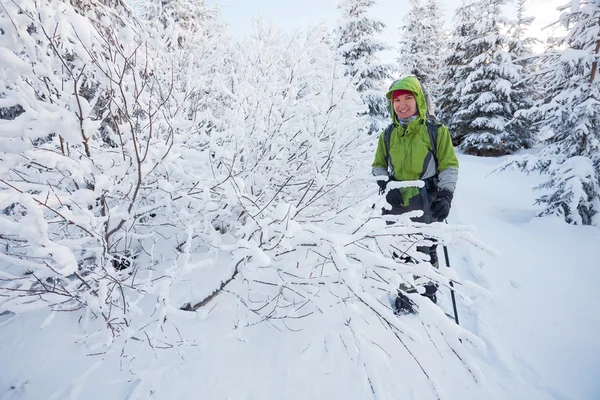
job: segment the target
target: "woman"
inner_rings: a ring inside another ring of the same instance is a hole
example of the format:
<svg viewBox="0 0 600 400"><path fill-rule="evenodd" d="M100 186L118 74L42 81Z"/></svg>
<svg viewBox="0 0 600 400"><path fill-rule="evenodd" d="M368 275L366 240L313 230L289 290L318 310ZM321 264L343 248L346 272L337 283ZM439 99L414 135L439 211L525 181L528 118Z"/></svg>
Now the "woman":
<svg viewBox="0 0 600 400"><path fill-rule="evenodd" d="M425 184L424 190L414 187L393 189L386 193L386 201L392 206L391 210L384 210L388 214L400 214L415 210L423 210L423 217L413 219L414 221L427 222L443 221L449 213L458 176L458 162L448 129L444 125L436 123L434 118L429 115L425 93L418 79L414 76L407 76L393 83L386 95L390 102L392 124L380 136L371 172L376 177L381 193L385 193L387 183L392 180L399 181L408 181L423 180ZM416 292L416 288L401 287L396 302L397 311L413 312L412 303L404 293ZM418 249L431 255L431 265L438 267L438 261L435 247ZM425 296L436 302L436 286L431 283L425 286Z"/></svg>

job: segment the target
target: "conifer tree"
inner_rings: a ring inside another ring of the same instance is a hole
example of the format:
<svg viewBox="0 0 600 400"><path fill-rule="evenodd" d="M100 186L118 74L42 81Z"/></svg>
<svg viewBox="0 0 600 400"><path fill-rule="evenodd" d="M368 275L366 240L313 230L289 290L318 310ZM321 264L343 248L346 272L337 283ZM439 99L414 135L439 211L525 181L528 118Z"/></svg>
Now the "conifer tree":
<svg viewBox="0 0 600 400"><path fill-rule="evenodd" d="M520 143L523 148L531 148L537 140L538 131L537 126L533 124L526 111L532 107L536 95L535 82L531 78L537 66L537 59L534 54L533 46L540 41L532 37L528 36L527 32L534 19L525 15L526 6L527 0L518 0L515 20L509 22L508 43L508 51L513 68L521 78L513 83L511 95L511 99L515 104L516 111L513 119L509 123L510 127L516 132L520 138Z"/></svg>
<svg viewBox="0 0 600 400"><path fill-rule="evenodd" d="M457 60L463 66L461 79L466 75L463 86L454 93L455 107L445 110L446 114L451 116L451 128L454 139L463 151L469 154L484 156L499 156L513 153L525 145L522 137L524 133L522 124L512 124L515 114L521 106L513 97L514 92L519 90L517 83L523 79L512 60L511 54L507 51L509 39L504 32L508 23L502 14L501 8L507 0L480 0L472 4L478 12L478 22L472 25L473 29L463 43L467 57Z"/></svg>
<svg viewBox="0 0 600 400"><path fill-rule="evenodd" d="M541 215L561 215L568 223L600 225L599 213L600 209L600 77L598 71L598 64L600 45L600 0L578 0L558 9L563 12L559 21L568 31L566 35L556 41L554 51L545 54L543 63L546 67L535 77L543 86L543 99L530 110L529 114L540 127L540 135L546 138L546 146L539 154L541 158L534 166L525 166L528 170L537 169L550 174L550 179L540 187L550 189L549 193L537 200L546 206Z"/></svg>
<svg viewBox="0 0 600 400"><path fill-rule="evenodd" d="M363 99L368 108L367 114L371 117L371 126L368 133L378 132L389 119L389 104L382 92L386 89L385 85L391 80L391 67L379 61L378 53L386 49L385 45L374 37L383 31L385 24L368 16L369 9L375 4L376 0L343 0L338 7L342 13L341 21L337 30L338 42L338 50L346 67L346 73L354 77L358 91L362 94Z"/></svg>
<svg viewBox="0 0 600 400"><path fill-rule="evenodd" d="M428 0L425 7L425 13L426 31L429 42L429 51L428 58L433 70L433 74L427 83L429 92L435 103L437 103L437 99L440 95L442 86L438 78L441 69L443 65L443 61L447 55L448 37L448 33L441 21L444 21L445 17L442 9L439 4L438 0Z"/></svg>
<svg viewBox="0 0 600 400"><path fill-rule="evenodd" d="M454 17L454 28L450 35L448 42L448 53L443 62L443 67L440 69L438 79L441 85L438 97L438 118L447 125L453 136L453 140L457 142L458 137L456 132L457 124L454 118L454 114L459 108L459 102L461 97L461 93L465 85L466 79L471 71L469 66L469 62L474 56L474 49L467 44L475 38L475 10L472 1L468 0L463 0L462 5L456 11Z"/></svg>
<svg viewBox="0 0 600 400"><path fill-rule="evenodd" d="M534 54L533 46L537 44L540 41L527 35L528 30L535 19L534 17L525 16L526 10L526 5L528 0L517 0L516 16L515 20L510 23L509 28L509 50L512 55L518 59L533 56Z"/></svg>
<svg viewBox="0 0 600 400"><path fill-rule="evenodd" d="M399 70L402 75L415 75L419 80L424 81L431 73L423 61L425 57L425 49L427 44L423 35L425 29L424 24L424 7L421 6L420 0L410 0L410 10L404 19L404 25L400 27L401 38L399 44L397 62L398 62Z"/></svg>
<svg viewBox="0 0 600 400"><path fill-rule="evenodd" d="M436 99L439 95L440 87L437 78L443 59L443 50L445 46L445 33L440 22L443 16L437 0L430 0L423 6L419 0L411 0L411 8L405 19L405 24L400 28L401 34L397 61L401 75L415 75L427 88L432 99Z"/></svg>

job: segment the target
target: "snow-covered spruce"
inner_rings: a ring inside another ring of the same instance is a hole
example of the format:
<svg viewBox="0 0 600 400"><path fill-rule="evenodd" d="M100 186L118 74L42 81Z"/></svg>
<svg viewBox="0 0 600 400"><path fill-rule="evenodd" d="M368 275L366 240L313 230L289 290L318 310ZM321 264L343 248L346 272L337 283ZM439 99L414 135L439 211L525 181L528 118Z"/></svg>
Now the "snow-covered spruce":
<svg viewBox="0 0 600 400"><path fill-rule="evenodd" d="M503 16L501 7L505 4L506 0L479 0L462 6L457 12L457 22L452 41L452 53L446 61L447 66L441 71L444 88L440 101L441 118L448 126L455 142L465 153L483 156L496 156L509 154L532 145L532 134L526 121L517 118L517 112L531 103L527 98L529 90L521 73L523 69L515 61L510 51L511 40L505 30L511 23Z"/></svg>
<svg viewBox="0 0 600 400"><path fill-rule="evenodd" d="M376 0L342 0L338 5L341 15L338 26L335 32L338 53L342 59L346 74L352 77L357 89L361 94L363 101L368 108L367 114L371 122L368 128L368 134L379 133L389 123L389 104L384 95L385 90L391 81L392 67L380 61L379 53L388 47L375 36L383 32L385 25L380 21L372 18L368 15Z"/></svg>
<svg viewBox="0 0 600 400"><path fill-rule="evenodd" d="M560 215L569 223L600 226L600 129L600 74L597 70L600 28L600 4L596 1L581 0L565 5L559 21L567 30L542 57L542 68L533 78L540 84L542 97L527 113L539 127L540 134L546 145L535 158L531 156L516 161L526 171L536 170L550 175L550 179L539 187L545 191L538 201L546 206L541 215Z"/></svg>
<svg viewBox="0 0 600 400"><path fill-rule="evenodd" d="M404 20L404 24L400 27L401 37L397 53L398 69L402 75L415 75L426 86L432 100L430 104L435 105L441 89L438 76L445 54L447 35L441 23L443 16L441 8L437 0L429 0L424 4L419 0L411 0L411 8ZM436 114L433 106L431 110L427 110L432 114Z"/></svg>

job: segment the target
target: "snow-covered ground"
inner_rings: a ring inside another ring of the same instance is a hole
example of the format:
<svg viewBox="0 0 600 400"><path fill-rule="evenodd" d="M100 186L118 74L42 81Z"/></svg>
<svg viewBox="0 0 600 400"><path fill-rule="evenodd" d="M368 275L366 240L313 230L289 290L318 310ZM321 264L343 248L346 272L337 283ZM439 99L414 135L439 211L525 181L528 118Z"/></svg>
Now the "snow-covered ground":
<svg viewBox="0 0 600 400"><path fill-rule="evenodd" d="M406 332L403 346L379 326L381 321L369 314L342 315L336 307L300 320L283 330L267 322L245 326L246 312L232 292L242 289L244 282L232 282L231 292L221 293L209 309L193 313L181 311L171 313L172 324L163 324L177 340L170 343L148 343L143 337L122 342L100 355L83 332L76 313L48 314L40 311L0 317L0 399L144 399L368 399L600 399L600 340L600 293L594 288L600 279L600 229L568 225L556 217L536 218L535 193L531 189L544 178L515 172L493 172L505 159L488 159L459 155L461 165L459 182L449 223L476 227L475 237L500 252L499 258L474 248L449 247L451 265L463 281L476 283L486 290L471 290L472 305L457 298L460 324L482 341L465 336L461 344L450 333L453 324L440 324L425 307L421 316L400 317ZM439 304L446 312L453 313L448 291L439 294ZM370 331L353 330L357 315L374 328ZM143 301L136 305L141 309L153 309ZM172 289L171 298L182 295Z"/></svg>
<svg viewBox="0 0 600 400"><path fill-rule="evenodd" d="M600 230L587 226L572 226L555 217L535 218L537 208L532 205L540 193L531 189L544 178L515 172L492 173L501 160L479 158L461 155L460 185L449 222L476 225L478 238L498 250L502 254L499 258L488 257L483 260L456 257L454 261L464 279L471 273L471 279L493 292L493 299L475 303L471 309L459 308L466 326L486 342L489 352L483 359L482 369L488 380L498 386L499 398L582 399L600 399L600 343L597 332L600 328L600 295L596 289L600 276Z"/></svg>

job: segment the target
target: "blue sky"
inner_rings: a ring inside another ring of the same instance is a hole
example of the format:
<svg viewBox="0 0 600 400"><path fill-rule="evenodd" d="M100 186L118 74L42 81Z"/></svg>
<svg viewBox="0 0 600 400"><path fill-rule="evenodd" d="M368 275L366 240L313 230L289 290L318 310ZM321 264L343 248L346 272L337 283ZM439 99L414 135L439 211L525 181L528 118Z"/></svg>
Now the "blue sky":
<svg viewBox="0 0 600 400"><path fill-rule="evenodd" d="M242 35L252 32L252 18L259 17L266 22L272 22L276 25L290 31L316 24L323 21L332 26L336 25L339 12L336 8L341 0L206 0L207 5L219 4L224 19L230 26L230 32L237 35ZM371 12L371 16L384 22L387 27L382 38L389 46L396 46L399 39L398 29L409 8L409 0L378 0ZM540 29L558 19L559 13L555 8L568 2L568 0L528 0L528 15L536 17L531 34L540 37L545 37L550 33L549 29L544 30ZM445 14L444 24L450 28L454 10L460 6L461 0L440 0L440 4ZM383 56L391 61L395 58L392 50Z"/></svg>
<svg viewBox="0 0 600 400"><path fill-rule="evenodd" d="M271 20L278 25L288 28L303 27L323 21L334 25L340 13L336 8L341 0L301 0L297 1L287 0L207 0L207 4L219 3L225 20L231 23L233 31L246 32L250 30L251 18L255 16L261 16L267 21ZM408 8L409 0L378 0L376 4L372 9L372 16L383 21L388 27L399 26ZM460 0L444 0L441 4L446 13L450 15L456 7L460 6Z"/></svg>

